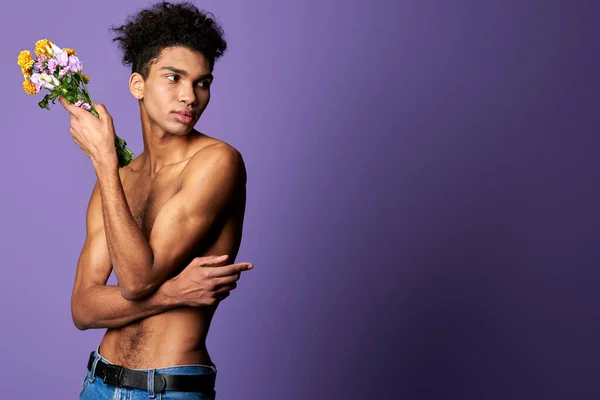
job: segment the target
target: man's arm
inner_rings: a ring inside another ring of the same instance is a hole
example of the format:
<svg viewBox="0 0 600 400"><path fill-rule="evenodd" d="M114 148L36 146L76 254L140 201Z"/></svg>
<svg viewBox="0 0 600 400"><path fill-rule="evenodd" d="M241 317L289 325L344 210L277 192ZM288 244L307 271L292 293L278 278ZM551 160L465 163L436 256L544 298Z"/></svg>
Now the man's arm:
<svg viewBox="0 0 600 400"><path fill-rule="evenodd" d="M86 215L86 239L81 253L78 262L71 302L71 309L73 321L76 327L81 330L96 328L113 328L123 326L139 319L160 313L178 305L176 298L169 294L167 283L149 297L141 301L134 302L124 299L118 286L105 286L112 269L111 262L108 252L104 228L98 182L92 192Z"/></svg>
<svg viewBox="0 0 600 400"><path fill-rule="evenodd" d="M141 300L155 291L170 275L175 269L191 258L221 213L229 204L245 183L245 168L241 155L233 148L225 144L210 145L198 152L189 160L181 188L162 208L156 217L148 242L136 223L128 207L117 169L97 161L95 165L100 188L103 214L109 253L122 296L128 300Z"/></svg>
<svg viewBox="0 0 600 400"><path fill-rule="evenodd" d="M211 306L224 299L235 286L241 272L252 267L250 263L240 263L218 268L199 268L203 265L217 266L226 264L226 260L210 257L198 257L179 275L165 282L151 295L143 300L131 301L124 299L118 286L105 286L112 269L104 228L99 190L97 182L92 192L86 215L86 239L78 261L71 302L71 311L74 324L80 330L99 328L117 328L131 323L137 320L158 314L176 306Z"/></svg>

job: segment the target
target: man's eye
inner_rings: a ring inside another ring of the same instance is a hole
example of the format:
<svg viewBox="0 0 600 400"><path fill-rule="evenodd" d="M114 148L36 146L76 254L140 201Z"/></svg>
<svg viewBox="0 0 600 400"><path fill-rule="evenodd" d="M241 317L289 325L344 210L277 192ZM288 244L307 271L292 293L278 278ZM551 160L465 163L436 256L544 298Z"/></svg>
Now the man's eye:
<svg viewBox="0 0 600 400"><path fill-rule="evenodd" d="M209 88L210 86L210 82L206 81L203 81L198 84L200 84L205 88Z"/></svg>
<svg viewBox="0 0 600 400"><path fill-rule="evenodd" d="M168 75L167 78L173 77L177 77L178 79L178 75L177 75L171 74L173 75Z"/></svg>

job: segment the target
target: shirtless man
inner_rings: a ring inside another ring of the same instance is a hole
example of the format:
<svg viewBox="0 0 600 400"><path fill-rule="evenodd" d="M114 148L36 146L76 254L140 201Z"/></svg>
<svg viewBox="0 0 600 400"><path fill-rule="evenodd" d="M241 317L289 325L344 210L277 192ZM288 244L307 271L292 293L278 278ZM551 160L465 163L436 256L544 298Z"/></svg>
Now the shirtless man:
<svg viewBox="0 0 600 400"><path fill-rule="evenodd" d="M115 134L112 118L103 105L95 104L99 118L59 97L61 103L69 113L72 138L92 161L97 176L86 214L86 238L78 263L72 297L73 322L80 330L108 328L101 343L90 355L80 394L80 399L121 398L215 399L216 368L207 351L205 342L211 320L218 305L235 287L242 271L252 268L250 263L234 263L240 245L245 207L246 170L240 153L228 144L199 132L193 128L209 102L214 62L226 49L221 30L214 20L189 3L174 5L162 2L130 19L124 25L113 29L124 52L124 62L132 65L129 87L131 94L139 101L144 151L128 165L119 169L114 143ZM118 286L105 285L112 271L116 274Z"/></svg>

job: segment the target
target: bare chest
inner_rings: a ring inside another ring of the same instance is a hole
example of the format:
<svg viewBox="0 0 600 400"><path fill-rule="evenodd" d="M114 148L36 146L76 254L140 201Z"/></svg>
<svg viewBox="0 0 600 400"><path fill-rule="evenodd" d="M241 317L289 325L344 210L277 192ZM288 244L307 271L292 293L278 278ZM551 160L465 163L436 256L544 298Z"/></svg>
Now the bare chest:
<svg viewBox="0 0 600 400"><path fill-rule="evenodd" d="M180 175L177 171L173 171L162 176L151 179L146 176L135 173L130 173L125 176L123 180L123 190L130 210L137 224L143 233L145 238L149 240L150 234L156 218L162 208L180 189L181 184Z"/></svg>

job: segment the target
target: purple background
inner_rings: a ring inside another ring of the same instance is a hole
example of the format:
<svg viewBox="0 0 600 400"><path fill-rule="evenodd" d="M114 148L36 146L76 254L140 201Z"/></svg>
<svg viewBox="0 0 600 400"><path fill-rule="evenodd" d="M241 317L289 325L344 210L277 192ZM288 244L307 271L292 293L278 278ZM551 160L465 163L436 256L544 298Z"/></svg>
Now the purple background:
<svg viewBox="0 0 600 400"><path fill-rule="evenodd" d="M218 399L591 399L600 396L598 378L600 349L599 236L598 94L600 87L598 8L595 1L277 1L211 1L195 3L216 14L225 29L230 51L216 64L212 101L196 128L230 143L243 153L249 173L247 215L239 260L256 264L215 315L207 346L219 370ZM37 108L37 97L23 94L16 56L43 37L79 51L95 102L106 104L119 133L137 155L143 147L137 106L127 90L128 72L106 28L150 3L145 1L49 2L13 2L0 14L2 91L1 185L0 374L2 398L76 399L89 353L99 342L104 330L77 331L70 318L70 298L76 265L85 234L85 212L95 176L91 163L70 137L66 112L57 104L51 113Z"/></svg>

